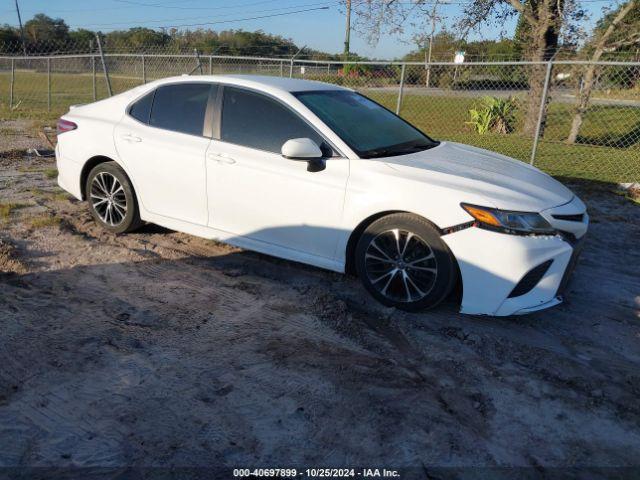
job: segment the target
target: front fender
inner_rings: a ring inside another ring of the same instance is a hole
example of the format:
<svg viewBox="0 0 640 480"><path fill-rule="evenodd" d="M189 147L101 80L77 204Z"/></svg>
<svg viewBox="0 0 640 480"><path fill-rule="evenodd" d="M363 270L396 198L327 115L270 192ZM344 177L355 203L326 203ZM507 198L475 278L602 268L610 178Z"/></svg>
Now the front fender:
<svg viewBox="0 0 640 480"><path fill-rule="evenodd" d="M441 230L473 220L471 216L459 206L461 202L491 205L485 198L479 195L458 190L436 183L430 184L422 180L411 179L394 175L392 170L381 162L365 160L357 160L352 162L353 167L347 184L342 229L344 233L338 244L337 259L346 262L346 251L349 238L362 222L385 212L407 212L421 216L432 223Z"/></svg>

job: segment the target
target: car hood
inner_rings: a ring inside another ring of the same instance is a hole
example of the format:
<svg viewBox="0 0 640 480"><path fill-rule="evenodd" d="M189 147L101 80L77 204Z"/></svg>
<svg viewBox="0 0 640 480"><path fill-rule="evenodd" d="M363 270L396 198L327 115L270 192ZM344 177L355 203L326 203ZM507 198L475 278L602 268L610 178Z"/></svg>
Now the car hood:
<svg viewBox="0 0 640 480"><path fill-rule="evenodd" d="M380 159L396 171L411 178L432 182L453 184L462 191L466 190L482 196L499 209L523 211L540 211L569 202L574 196L570 190L547 174L525 163L494 152L466 145L450 142L441 142L437 147L417 153Z"/></svg>

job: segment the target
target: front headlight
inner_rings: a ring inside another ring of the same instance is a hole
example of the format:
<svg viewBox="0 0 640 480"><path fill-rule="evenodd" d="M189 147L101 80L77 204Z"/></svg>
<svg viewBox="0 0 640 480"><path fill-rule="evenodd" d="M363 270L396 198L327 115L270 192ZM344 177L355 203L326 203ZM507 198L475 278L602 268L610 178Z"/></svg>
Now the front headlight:
<svg viewBox="0 0 640 480"><path fill-rule="evenodd" d="M556 232L552 226L539 213L510 211L501 210L462 203L461 207L466 211L482 226L501 231L505 233L524 234L555 234Z"/></svg>

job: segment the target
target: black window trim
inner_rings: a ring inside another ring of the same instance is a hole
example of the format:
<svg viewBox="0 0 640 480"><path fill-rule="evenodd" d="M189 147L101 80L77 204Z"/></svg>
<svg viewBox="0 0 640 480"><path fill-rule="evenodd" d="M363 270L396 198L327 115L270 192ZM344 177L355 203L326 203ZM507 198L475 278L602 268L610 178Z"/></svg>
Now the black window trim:
<svg viewBox="0 0 640 480"><path fill-rule="evenodd" d="M126 111L127 116L134 121L149 128L178 134L187 135L199 138L214 139L213 135L217 128L219 129L219 121L216 127L216 117L217 99L213 97L214 86L217 86L217 95L220 95L222 88L222 84L218 82L196 81L191 82L175 82L158 85L152 90L148 91L137 97L127 106ZM203 131L200 135L177 131L169 129L158 127L150 124L150 117L154 102L156 93L159 88L171 86L184 85L192 85L194 84L202 84L210 86L209 96L205 112L205 118L203 124ZM153 93L149 118L145 124L131 115L130 111L134 104L150 93Z"/></svg>
<svg viewBox="0 0 640 480"><path fill-rule="evenodd" d="M326 159L347 159L348 157L342 152L322 133L301 114L279 98L263 90L234 84L224 84L220 83L218 97L216 100L216 111L214 123L215 127L213 140L245 148L277 155L281 155L281 152L274 152L257 148L226 141L221 139L222 120L224 93L225 87L249 91L249 92L267 97L279 104L299 118L313 131L321 138L322 138L333 151L335 154L329 157L323 157Z"/></svg>

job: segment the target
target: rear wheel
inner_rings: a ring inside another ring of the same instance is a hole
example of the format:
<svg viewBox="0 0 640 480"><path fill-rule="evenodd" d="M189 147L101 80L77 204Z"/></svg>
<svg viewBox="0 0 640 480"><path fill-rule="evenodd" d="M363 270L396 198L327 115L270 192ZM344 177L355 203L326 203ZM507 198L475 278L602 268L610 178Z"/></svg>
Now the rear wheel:
<svg viewBox="0 0 640 480"><path fill-rule="evenodd" d="M417 311L434 307L449 295L454 285L456 277L455 260L434 226L422 218L411 214L400 213L386 216L374 222L364 231L356 247L356 266L359 277L367 290L382 304L409 311Z"/></svg>
<svg viewBox="0 0 640 480"><path fill-rule="evenodd" d="M114 162L106 162L98 165L92 169L88 176L85 190L90 210L96 222L104 228L114 233L123 233L132 231L139 227L142 223L139 216L138 207L133 188L125 172Z"/></svg>

